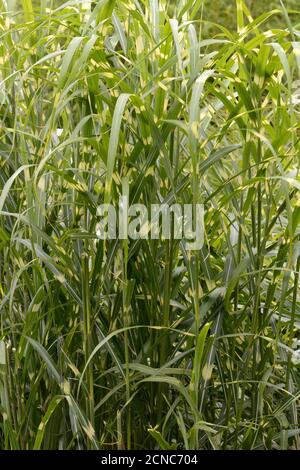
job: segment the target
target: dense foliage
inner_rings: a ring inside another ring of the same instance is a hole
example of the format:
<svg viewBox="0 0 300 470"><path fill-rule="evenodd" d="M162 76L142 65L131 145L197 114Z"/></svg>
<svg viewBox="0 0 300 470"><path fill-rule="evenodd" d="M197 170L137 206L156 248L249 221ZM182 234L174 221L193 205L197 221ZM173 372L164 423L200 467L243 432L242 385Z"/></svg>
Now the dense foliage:
<svg viewBox="0 0 300 470"><path fill-rule="evenodd" d="M300 94L300 17L296 2L273 2L269 11L264 7L271 2L225 2L229 11L202 0L103 0L95 2L11 1L1 1L0 25L0 367L0 447L7 449L181 448L188 449L299 449L300 323L299 270L300 265L299 132ZM97 240L97 206L104 201L117 204L120 195L128 193L132 203L203 203L205 207L205 244L200 251L187 252L180 240Z"/></svg>

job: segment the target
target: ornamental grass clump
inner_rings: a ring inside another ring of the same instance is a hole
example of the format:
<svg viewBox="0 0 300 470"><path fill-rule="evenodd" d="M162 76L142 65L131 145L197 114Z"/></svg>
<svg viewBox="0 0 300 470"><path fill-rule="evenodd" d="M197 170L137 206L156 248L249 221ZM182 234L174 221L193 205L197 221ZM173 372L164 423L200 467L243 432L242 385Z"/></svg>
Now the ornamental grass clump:
<svg viewBox="0 0 300 470"><path fill-rule="evenodd" d="M244 0L236 0L236 27L212 24L213 34L206 34L211 6L201 0L118 0L52 2L1 1L0 27L0 449L298 449L300 445L299 408L300 386L300 299L299 295L300 235L299 163L300 63L300 12L279 1L274 9L252 17ZM200 249L190 250L173 233L169 238L99 238L99 204L117 206L122 195L128 197L130 204L190 204L204 207L204 241Z"/></svg>

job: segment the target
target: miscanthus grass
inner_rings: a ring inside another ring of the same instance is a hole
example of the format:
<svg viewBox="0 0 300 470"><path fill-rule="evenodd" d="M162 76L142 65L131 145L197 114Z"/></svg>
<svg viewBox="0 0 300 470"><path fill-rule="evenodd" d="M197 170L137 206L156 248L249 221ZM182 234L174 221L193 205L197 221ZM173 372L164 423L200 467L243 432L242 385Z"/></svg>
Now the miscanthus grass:
<svg viewBox="0 0 300 470"><path fill-rule="evenodd" d="M219 2L146 0L42 2L2 0L0 20L0 397L0 448L5 449L298 449L300 445L299 408L300 327L299 280L300 256L299 224L300 218L299 179L300 49L299 11L278 0L277 7L254 18L242 0L235 1L236 28L213 24L214 35L204 35L210 11ZM205 208L205 243L201 250L187 253L179 240L96 240L97 206L104 202L116 203L123 194L129 194L131 203L203 203Z"/></svg>

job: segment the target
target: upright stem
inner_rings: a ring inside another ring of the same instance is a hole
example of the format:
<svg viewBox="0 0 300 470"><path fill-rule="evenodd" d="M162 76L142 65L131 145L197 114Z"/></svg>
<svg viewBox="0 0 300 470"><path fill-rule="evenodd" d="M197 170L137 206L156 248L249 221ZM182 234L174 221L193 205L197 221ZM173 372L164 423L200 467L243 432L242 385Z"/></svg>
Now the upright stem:
<svg viewBox="0 0 300 470"><path fill-rule="evenodd" d="M129 348L128 333L127 329L124 333L125 359L125 367L126 389L126 402L127 406L126 415L126 440L127 450L131 450L131 418L130 395L130 374L129 365L130 359ZM127 268L128 262L128 240L126 237L123 241L122 263L123 283L123 304L124 326L129 327L130 326L129 303L128 280L128 272ZM129 182L127 177L124 177L122 181L122 190L123 196L127 197L127 201L129 201ZM124 222L126 223L129 221L125 220Z"/></svg>
<svg viewBox="0 0 300 470"><path fill-rule="evenodd" d="M85 251L82 255L82 291L83 313L83 339L84 355L85 363L87 363L90 356L92 352L92 341L91 318L90 293L89 280L88 255ZM94 416L94 390L93 371L93 367L92 362L90 362L87 369L87 384L86 407L86 414L93 428L95 423ZM91 448L89 441L88 442L88 448Z"/></svg>

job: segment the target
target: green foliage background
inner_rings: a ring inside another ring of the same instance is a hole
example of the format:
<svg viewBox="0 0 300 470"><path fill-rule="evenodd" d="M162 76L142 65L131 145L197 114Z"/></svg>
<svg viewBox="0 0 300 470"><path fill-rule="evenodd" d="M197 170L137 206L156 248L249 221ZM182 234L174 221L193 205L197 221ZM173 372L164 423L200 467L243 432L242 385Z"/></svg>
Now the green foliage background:
<svg viewBox="0 0 300 470"><path fill-rule="evenodd" d="M234 0L204 0L204 15L203 19L222 25L229 29L236 30L236 6ZM254 19L255 18L264 13L280 7L281 5L279 0L246 0L245 3ZM287 27L281 15L277 15L264 25L266 28L271 27ZM291 10L299 8L298 0L283 0L283 3L286 8ZM291 15L291 19L297 21L295 14Z"/></svg>
<svg viewBox="0 0 300 470"><path fill-rule="evenodd" d="M269 17L262 14L279 2L248 2L254 22L242 0L227 2L176 1L101 0L92 8L79 2L41 2L0 0L0 349L0 449L300 449L300 307L299 284L300 254L300 123L300 73L299 12L279 11ZM187 252L180 240L101 240L97 239L98 205L107 201L116 205L123 194L129 194L131 203L203 203L205 207L205 244L199 251ZM223 29L201 22L200 18L224 25ZM285 2L286 7L299 7L296 2Z"/></svg>

